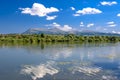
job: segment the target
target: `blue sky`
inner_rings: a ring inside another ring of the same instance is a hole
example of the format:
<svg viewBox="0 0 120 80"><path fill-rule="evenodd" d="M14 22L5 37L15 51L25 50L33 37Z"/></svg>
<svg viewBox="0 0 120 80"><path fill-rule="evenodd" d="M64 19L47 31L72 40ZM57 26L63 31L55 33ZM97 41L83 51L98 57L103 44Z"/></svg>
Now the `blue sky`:
<svg viewBox="0 0 120 80"><path fill-rule="evenodd" d="M30 28L49 28L56 27L58 28L66 31L74 29L81 30L88 30L104 32L120 33L120 0L1 0L0 3L0 33L21 33L25 31Z"/></svg>

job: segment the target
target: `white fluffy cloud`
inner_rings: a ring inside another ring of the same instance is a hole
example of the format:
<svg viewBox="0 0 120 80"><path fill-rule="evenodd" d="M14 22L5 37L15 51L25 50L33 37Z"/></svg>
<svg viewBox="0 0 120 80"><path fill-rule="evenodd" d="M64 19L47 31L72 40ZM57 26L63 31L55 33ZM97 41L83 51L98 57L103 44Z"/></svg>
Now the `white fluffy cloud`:
<svg viewBox="0 0 120 80"><path fill-rule="evenodd" d="M69 7L72 9L70 10L75 10L75 8L73 7Z"/></svg>
<svg viewBox="0 0 120 80"><path fill-rule="evenodd" d="M94 23L91 23L87 25L88 28L94 26Z"/></svg>
<svg viewBox="0 0 120 80"><path fill-rule="evenodd" d="M111 21L112 22L107 22L108 26L111 27L115 27L116 26L115 22Z"/></svg>
<svg viewBox="0 0 120 80"><path fill-rule="evenodd" d="M65 25L61 28L60 26L61 30L65 31L69 31L72 30L72 26L71 28L69 25Z"/></svg>
<svg viewBox="0 0 120 80"><path fill-rule="evenodd" d="M46 8L43 4L35 3L34 3L32 7L33 8L20 8L21 11L22 9L21 13L25 14L29 14L33 16L37 16L42 17L46 16L47 18L47 20L52 20L56 18L56 16L54 16L50 17L50 15L48 18L48 14L51 13L55 12L59 12L59 10L58 9L54 7Z"/></svg>
<svg viewBox="0 0 120 80"><path fill-rule="evenodd" d="M117 16L120 17L120 13L118 13Z"/></svg>
<svg viewBox="0 0 120 80"><path fill-rule="evenodd" d="M102 13L102 11L98 9L89 7L85 8L84 8L81 10L75 11L77 12L73 15L76 16L77 16L89 14L98 14Z"/></svg>
<svg viewBox="0 0 120 80"><path fill-rule="evenodd" d="M68 25L64 25L62 26L59 24L55 22L54 22L51 24L45 26L49 26L57 28L63 31L71 31L73 28Z"/></svg>
<svg viewBox="0 0 120 80"><path fill-rule="evenodd" d="M106 6L106 5L111 6L117 4L117 2L115 1L110 1L112 2L106 1L102 1L104 2L100 2L101 5Z"/></svg>

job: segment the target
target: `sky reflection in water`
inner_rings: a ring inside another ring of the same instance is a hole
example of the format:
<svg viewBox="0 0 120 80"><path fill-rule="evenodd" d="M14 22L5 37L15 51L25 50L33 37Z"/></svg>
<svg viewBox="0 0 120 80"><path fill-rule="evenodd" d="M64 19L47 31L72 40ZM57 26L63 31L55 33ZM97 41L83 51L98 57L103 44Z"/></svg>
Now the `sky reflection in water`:
<svg viewBox="0 0 120 80"><path fill-rule="evenodd" d="M41 64L36 66L28 65L24 65L22 71L21 69L21 74L27 74L31 76L33 80L36 80L38 78L43 78L46 74L53 75L58 73L59 71L59 70L51 66L55 65L54 62L48 62L45 64Z"/></svg>
<svg viewBox="0 0 120 80"><path fill-rule="evenodd" d="M11 63L13 58L17 59L16 60L13 65L10 66L15 68L13 70L11 73L15 73L14 70L19 70L17 66L21 67L20 71L16 74L20 77L16 80L21 80L19 79L26 80L31 80L24 77L30 76L32 80L67 80L65 79L74 80L116 80L120 80L120 52L120 45L119 43L115 44L111 43L112 44L86 44L82 45L76 44L62 44L46 45L44 49L41 49L38 45L36 46L24 46L14 47L16 46L9 47L5 46L0 48L0 58L0 63L4 65L2 65L2 67L6 67L7 64ZM4 63L1 62L1 61L3 58L10 58L9 60L12 60L8 63L7 61L4 61ZM2 70L2 71L0 74L4 74L2 72L4 72L5 68L1 68L0 66L0 70ZM11 74L8 72L6 76L4 77L8 77L9 74ZM0 78L1 79L8 80L4 78L3 79L1 75ZM5 56L9 56L10 57L5 57ZM1 56L6 55L3 57ZM9 69L10 67L7 67ZM14 78L15 77L11 78L14 79Z"/></svg>

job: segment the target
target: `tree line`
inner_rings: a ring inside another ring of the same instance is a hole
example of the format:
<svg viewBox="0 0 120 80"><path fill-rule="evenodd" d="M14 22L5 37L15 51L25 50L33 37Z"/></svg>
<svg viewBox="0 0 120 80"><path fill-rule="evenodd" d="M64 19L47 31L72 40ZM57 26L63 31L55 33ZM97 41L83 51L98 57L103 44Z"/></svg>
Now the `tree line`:
<svg viewBox="0 0 120 80"><path fill-rule="evenodd" d="M11 43L34 43L49 42L119 42L120 40L120 36L99 36L95 35L91 36L74 35L75 34L60 35L55 35L45 34L41 33L43 34L0 34L0 43L8 43L6 42Z"/></svg>

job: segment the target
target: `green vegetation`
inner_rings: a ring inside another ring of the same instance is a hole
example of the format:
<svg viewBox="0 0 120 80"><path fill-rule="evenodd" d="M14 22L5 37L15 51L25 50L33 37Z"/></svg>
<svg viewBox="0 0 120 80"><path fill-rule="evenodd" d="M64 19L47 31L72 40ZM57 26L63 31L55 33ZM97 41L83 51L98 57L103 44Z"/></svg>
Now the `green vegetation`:
<svg viewBox="0 0 120 80"><path fill-rule="evenodd" d="M34 34L30 35L20 34L3 34L5 35L1 34L0 37L0 43L29 43L33 44L33 43L37 44L43 42L82 42L80 43L86 42L90 42L88 43L93 42L119 42L120 40L120 36L80 36L72 34L64 35L49 35L45 34L41 33L43 34Z"/></svg>

